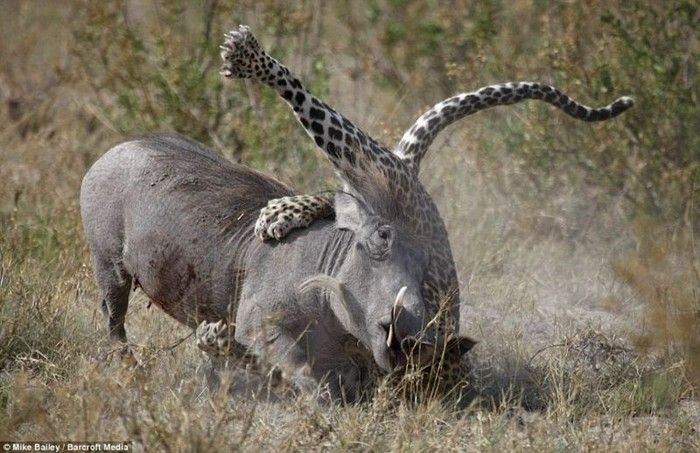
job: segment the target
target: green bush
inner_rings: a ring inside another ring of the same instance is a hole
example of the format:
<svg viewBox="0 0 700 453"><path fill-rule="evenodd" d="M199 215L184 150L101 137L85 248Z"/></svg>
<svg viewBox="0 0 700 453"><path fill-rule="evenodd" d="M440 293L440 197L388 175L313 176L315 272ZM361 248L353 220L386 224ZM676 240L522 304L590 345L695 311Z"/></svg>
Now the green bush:
<svg viewBox="0 0 700 453"><path fill-rule="evenodd" d="M84 85L92 95L91 107L95 115L107 126L123 136L159 131L175 131L208 144L232 159L260 167L267 166L274 170L290 165L295 167L293 173L284 176L302 176L300 184L304 183L303 175L316 172L316 160L313 145L301 130L287 107L272 90L242 83L226 83L219 73L220 62L218 49L224 32L235 25L233 2L210 1L195 5L184 1L160 1L136 17L130 17L129 1L84 2L79 10L80 18L74 31L73 53L77 61L76 67L65 75ZM314 53L309 57L312 69L306 77L310 87L321 94L325 91L327 75L320 55ZM267 33L260 35L278 42L299 33L299 29L270 25L271 39ZM284 55L288 49L273 45L271 52L275 55Z"/></svg>

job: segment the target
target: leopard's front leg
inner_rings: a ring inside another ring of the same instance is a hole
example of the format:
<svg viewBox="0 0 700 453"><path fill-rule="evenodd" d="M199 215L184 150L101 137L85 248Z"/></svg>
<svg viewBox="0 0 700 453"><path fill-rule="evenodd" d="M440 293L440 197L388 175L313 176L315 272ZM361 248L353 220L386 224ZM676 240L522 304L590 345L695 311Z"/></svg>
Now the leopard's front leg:
<svg viewBox="0 0 700 453"><path fill-rule="evenodd" d="M296 195L270 200L261 211L255 226L255 236L264 241L273 239L279 240L285 237L291 230L299 228L306 228L318 219L330 218L334 215L333 198L328 195Z"/></svg>

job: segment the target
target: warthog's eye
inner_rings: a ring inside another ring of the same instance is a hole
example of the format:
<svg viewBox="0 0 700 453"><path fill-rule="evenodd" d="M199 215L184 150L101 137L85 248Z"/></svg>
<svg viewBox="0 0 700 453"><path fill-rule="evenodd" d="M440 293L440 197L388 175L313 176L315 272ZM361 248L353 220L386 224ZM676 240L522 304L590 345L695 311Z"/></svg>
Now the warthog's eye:
<svg viewBox="0 0 700 453"><path fill-rule="evenodd" d="M386 257L390 251L394 236L393 229L387 225L382 225L377 228L368 239L367 244L368 251L373 258L378 259L382 259Z"/></svg>

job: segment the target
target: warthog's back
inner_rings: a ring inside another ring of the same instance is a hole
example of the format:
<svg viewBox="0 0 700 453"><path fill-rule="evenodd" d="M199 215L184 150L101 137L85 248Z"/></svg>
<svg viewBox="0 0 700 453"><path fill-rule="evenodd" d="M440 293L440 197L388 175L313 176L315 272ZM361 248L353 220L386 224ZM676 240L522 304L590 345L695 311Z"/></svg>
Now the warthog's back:
<svg viewBox="0 0 700 453"><path fill-rule="evenodd" d="M194 326L198 320L208 319L215 320L226 316L226 307L237 299L239 290L235 276L242 274L241 262L253 238L252 229L260 208L270 199L291 194L289 189L273 179L225 159L203 145L179 136L153 136L123 143L113 148L96 162L86 175L81 188L81 209L87 237L93 255L98 282L114 280L115 276L132 277L148 296L168 313L183 323Z"/></svg>

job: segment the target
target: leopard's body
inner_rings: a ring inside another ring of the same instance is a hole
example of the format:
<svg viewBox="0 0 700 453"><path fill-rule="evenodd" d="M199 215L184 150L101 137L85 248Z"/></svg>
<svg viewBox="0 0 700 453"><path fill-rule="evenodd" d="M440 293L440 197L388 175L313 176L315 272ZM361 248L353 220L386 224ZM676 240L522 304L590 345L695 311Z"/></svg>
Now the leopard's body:
<svg viewBox="0 0 700 453"><path fill-rule="evenodd" d="M446 127L456 121L490 107L513 104L529 99L542 100L561 109L574 118L585 121L602 121L616 117L634 104L630 97L622 97L607 106L600 108L591 108L575 101L555 87L546 84L533 82L508 82L483 87L473 92L462 93L440 102L421 115L405 133L393 152L406 161L413 170L418 172L423 158L437 135ZM271 209L267 207L262 209L258 221L260 225L268 225L269 232L264 228L256 229L256 233L261 240L280 239L273 232L283 231L288 232L293 229L307 227L315 220L332 215L332 198L324 195L299 195L285 198L286 209ZM286 220L290 211L300 210L294 217L304 221ZM313 205L313 209L304 208L301 202ZM278 207L273 199L269 204Z"/></svg>
<svg viewBox="0 0 700 453"><path fill-rule="evenodd" d="M512 82L484 87L474 92L459 94L437 104L419 117L407 131L393 151L383 146L338 112L309 92L289 69L263 51L247 26L242 26L227 34L222 49L222 74L228 78L244 78L256 80L275 89L290 106L301 124L319 148L328 158L345 184L344 189L362 197L367 203L381 208L382 203L372 203L380 197L392 197L401 210L380 214L392 217L392 221L403 225L423 241L430 259L423 282L422 295L440 326L440 332L446 338L456 334L459 326L459 288L455 266L445 225L432 199L418 178L421 160L439 132L454 121L492 106L512 104L527 99L539 99L559 107L575 118L590 121L604 120L618 115L634 104L630 98L624 97L603 108L593 109L575 102L555 88L545 84L529 82ZM332 197L321 195L299 195L271 201L261 211L254 233L262 240L280 239L295 228L304 228L316 220L334 215ZM437 370L439 386L445 390L460 388L468 379L470 371L459 348L445 350L440 361L431 365L431 373ZM371 190L362 191L367 177L372 179ZM382 193L376 193L376 187L386 187Z"/></svg>

